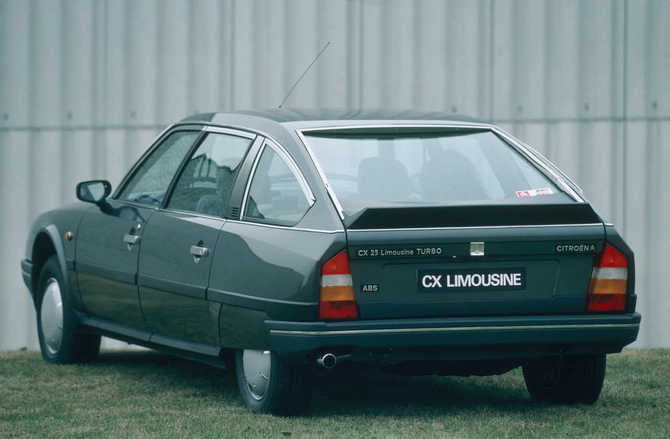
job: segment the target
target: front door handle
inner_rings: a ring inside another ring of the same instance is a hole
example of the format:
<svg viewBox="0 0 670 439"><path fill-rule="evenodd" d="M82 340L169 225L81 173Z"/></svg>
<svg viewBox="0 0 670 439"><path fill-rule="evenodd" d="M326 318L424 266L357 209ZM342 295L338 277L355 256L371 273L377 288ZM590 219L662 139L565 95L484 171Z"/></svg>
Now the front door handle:
<svg viewBox="0 0 670 439"><path fill-rule="evenodd" d="M140 242L140 236L137 235L125 234L123 238L124 243L129 244L127 245L131 246Z"/></svg>
<svg viewBox="0 0 670 439"><path fill-rule="evenodd" d="M195 246L191 246L190 250L190 254L194 255L196 257L205 257L209 256L209 249L205 247Z"/></svg>

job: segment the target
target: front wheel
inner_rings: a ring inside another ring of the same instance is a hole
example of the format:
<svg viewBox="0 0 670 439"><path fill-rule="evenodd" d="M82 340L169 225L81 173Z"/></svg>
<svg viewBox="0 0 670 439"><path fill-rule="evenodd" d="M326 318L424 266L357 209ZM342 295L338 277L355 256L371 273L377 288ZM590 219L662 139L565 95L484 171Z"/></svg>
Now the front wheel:
<svg viewBox="0 0 670 439"><path fill-rule="evenodd" d="M44 360L51 363L64 364L90 361L98 356L100 344L100 336L77 332L76 322L68 301L68 293L66 289L57 256L52 256L45 264L40 274L38 285L38 292L36 305L38 333L40 347Z"/></svg>
<svg viewBox="0 0 670 439"><path fill-rule="evenodd" d="M311 376L306 367L289 365L281 361L273 351L247 350L238 350L236 354L236 372L239 390L246 406L257 413L271 414L283 416L298 415L305 412L309 404Z"/></svg>
<svg viewBox="0 0 670 439"><path fill-rule="evenodd" d="M586 355L540 358L525 363L522 368L525 382L530 395L534 401L570 404L592 404L596 402L602 390L606 367L606 355L601 353L596 355Z"/></svg>

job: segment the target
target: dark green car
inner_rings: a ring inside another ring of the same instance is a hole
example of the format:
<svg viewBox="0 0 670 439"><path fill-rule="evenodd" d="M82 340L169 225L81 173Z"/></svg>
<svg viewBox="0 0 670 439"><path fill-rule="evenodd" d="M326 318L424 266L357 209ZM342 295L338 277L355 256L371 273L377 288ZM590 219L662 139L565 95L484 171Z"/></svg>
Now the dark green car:
<svg viewBox="0 0 670 439"><path fill-rule="evenodd" d="M491 124L439 114L270 110L263 112L201 114L184 119L163 132L112 194L109 182L100 180L77 185L78 203L43 214L33 224L21 270L36 305L40 345L46 361L61 364L95 359L102 335L223 367L235 362L240 391L246 405L254 411L284 415L303 412L309 407L310 377L345 362L363 363L390 372L414 375L496 375L521 366L532 399L566 403L594 403L603 387L606 354L617 352L636 339L641 317L635 310L633 253L615 230L597 214L574 183L538 153Z"/></svg>

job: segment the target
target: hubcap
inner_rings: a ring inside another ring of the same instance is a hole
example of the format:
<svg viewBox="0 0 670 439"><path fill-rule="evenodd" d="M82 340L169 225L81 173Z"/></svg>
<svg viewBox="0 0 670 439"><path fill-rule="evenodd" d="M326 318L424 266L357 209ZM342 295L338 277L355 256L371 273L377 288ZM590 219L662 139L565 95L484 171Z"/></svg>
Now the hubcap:
<svg viewBox="0 0 670 439"><path fill-rule="evenodd" d="M256 400L260 400L265 396L270 376L272 360L272 356L270 351L249 350L243 350L243 359L244 373L247 386L251 394Z"/></svg>
<svg viewBox="0 0 670 439"><path fill-rule="evenodd" d="M47 282L42 301L40 317L41 327L43 338L49 353L56 354L61 347L63 331L63 307L61 291L60 287L56 279L50 278Z"/></svg>

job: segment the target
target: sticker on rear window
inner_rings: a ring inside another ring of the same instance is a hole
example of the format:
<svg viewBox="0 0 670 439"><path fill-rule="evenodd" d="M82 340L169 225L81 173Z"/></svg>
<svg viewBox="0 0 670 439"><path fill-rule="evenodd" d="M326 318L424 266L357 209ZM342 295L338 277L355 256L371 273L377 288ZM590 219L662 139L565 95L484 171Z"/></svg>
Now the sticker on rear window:
<svg viewBox="0 0 670 439"><path fill-rule="evenodd" d="M520 191L516 191L516 194L518 198L526 197L530 197L542 195L549 195L553 194L553 192L551 188L543 188L541 189L535 189Z"/></svg>

